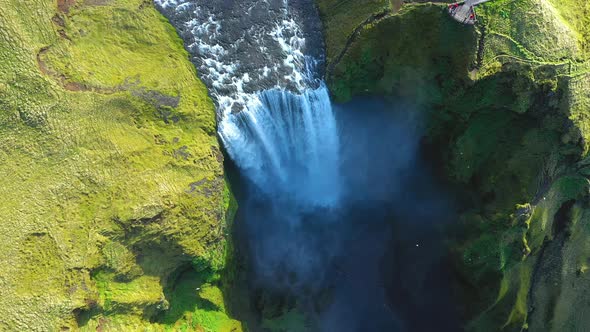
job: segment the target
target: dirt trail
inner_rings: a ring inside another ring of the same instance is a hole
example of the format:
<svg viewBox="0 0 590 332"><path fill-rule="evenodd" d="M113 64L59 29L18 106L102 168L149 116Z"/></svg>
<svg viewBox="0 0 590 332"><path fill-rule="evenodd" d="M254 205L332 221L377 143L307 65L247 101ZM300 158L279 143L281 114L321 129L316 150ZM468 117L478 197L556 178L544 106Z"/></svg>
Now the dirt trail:
<svg viewBox="0 0 590 332"><path fill-rule="evenodd" d="M355 39L359 36L362 31L367 25L375 23L391 15L398 13L404 4L404 0L391 0L391 8L378 13L373 14L360 24L356 28L353 32L348 38L347 42L342 50L338 55L335 60L328 65L327 70L326 76L330 76L336 66L340 62L351 46Z"/></svg>
<svg viewBox="0 0 590 332"><path fill-rule="evenodd" d="M343 49L334 60L328 65L327 70L326 76L328 77L332 74L334 69L340 62L358 36L359 36L365 27L369 25L377 22L389 16L390 15L394 14L394 9L387 9L379 13L376 13L372 15L360 24L357 27L349 37ZM394 1L402 1L400 0L391 0Z"/></svg>
<svg viewBox="0 0 590 332"><path fill-rule="evenodd" d="M91 91L95 89L89 88L80 83L67 81L67 79L64 74L59 74L51 70L42 59L43 55L49 51L49 46L48 46L40 49L40 50L37 54L36 58L38 66L40 70L43 74L53 78L60 83L63 88L69 91Z"/></svg>

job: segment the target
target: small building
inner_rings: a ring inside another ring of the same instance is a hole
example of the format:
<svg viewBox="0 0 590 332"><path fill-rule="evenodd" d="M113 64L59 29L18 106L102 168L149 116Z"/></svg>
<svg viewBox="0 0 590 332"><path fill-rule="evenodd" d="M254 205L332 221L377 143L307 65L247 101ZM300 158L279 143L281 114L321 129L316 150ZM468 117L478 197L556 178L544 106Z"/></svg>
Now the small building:
<svg viewBox="0 0 590 332"><path fill-rule="evenodd" d="M477 21L475 11L475 6L491 0L465 0L467 1L450 4L448 8L449 14L457 21L464 24L474 25Z"/></svg>

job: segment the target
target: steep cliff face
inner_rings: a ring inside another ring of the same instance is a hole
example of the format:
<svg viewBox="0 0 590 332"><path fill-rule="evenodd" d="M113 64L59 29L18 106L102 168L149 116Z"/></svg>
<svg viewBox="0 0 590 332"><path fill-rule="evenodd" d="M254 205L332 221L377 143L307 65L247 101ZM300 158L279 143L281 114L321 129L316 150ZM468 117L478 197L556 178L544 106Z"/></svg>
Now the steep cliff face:
<svg viewBox="0 0 590 332"><path fill-rule="evenodd" d="M445 11L446 4L396 2L316 0L325 26L325 37L328 48L328 84L336 101L346 101L354 96L381 95L414 103L425 115L427 130L422 142L443 176L463 193L460 232L453 236L452 254L465 305L464 314L468 329L485 331L500 330L543 330L586 329L590 321L584 318L586 292L581 290L590 287L586 271L590 252L587 247L585 233L589 223L587 164L590 102L590 73L588 27L590 3L537 0L509 1L498 0L478 7L479 21L477 27L463 26L449 18Z"/></svg>
<svg viewBox="0 0 590 332"><path fill-rule="evenodd" d="M219 272L224 267L226 235L225 226L231 199L222 168L223 158L215 134L214 108L174 30L155 9L150 1L2 0L0 4L0 193L0 244L0 331L102 330L165 330L173 328L189 328L222 331L240 327L225 314Z"/></svg>

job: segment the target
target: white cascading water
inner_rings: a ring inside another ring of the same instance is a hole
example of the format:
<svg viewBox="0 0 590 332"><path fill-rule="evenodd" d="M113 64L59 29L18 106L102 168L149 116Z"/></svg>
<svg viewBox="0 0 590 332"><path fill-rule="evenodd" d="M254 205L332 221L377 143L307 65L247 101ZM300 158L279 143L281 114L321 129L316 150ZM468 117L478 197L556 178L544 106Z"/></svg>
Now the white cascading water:
<svg viewBox="0 0 590 332"><path fill-rule="evenodd" d="M308 89L299 94L279 89L267 90L256 95L242 112L224 117L219 127L220 134L229 153L235 161L260 188L270 194L280 194L287 198L300 202L329 206L335 204L339 196L338 152L339 148L336 124L332 111L327 89L322 85L316 89Z"/></svg>
<svg viewBox="0 0 590 332"><path fill-rule="evenodd" d="M216 11L215 5L196 0L155 0L159 6L186 20L184 26L193 42L189 44L189 50L197 55L195 59L202 79L207 83L218 106L218 132L227 150L234 161L260 190L274 197L293 201L300 205L333 206L340 198L338 161L339 147L337 127L327 89L317 77L315 68L318 61L304 54L306 40L302 35L301 29L290 13L287 1L283 0L278 17L272 17L274 22L253 21L248 23L249 28L241 34L224 31L223 20L217 17L223 11ZM236 58L235 54L246 54L242 48L248 48L248 52L257 52L265 61L246 63L247 59ZM258 7L270 6L267 0L253 1L246 10L252 11Z"/></svg>
<svg viewBox="0 0 590 332"><path fill-rule="evenodd" d="M340 137L328 92L316 69L321 62L322 43L321 25L312 0L208 0L155 0L159 8L178 30L190 53L201 78L207 86L217 106L218 133L226 149L241 171L264 195L248 191L247 199L240 201L241 213L235 228L239 263L236 269L248 281L236 295L248 292L248 299L241 299L236 312L242 310L249 328L258 331L274 325L281 328L295 320L291 331L400 331L396 315L388 304L386 286L382 277L387 245L392 229L389 210L374 209L400 182L388 182L392 165L400 164L400 152L411 147L405 139L403 148L391 147L389 138L382 140L384 154L371 154L365 148L375 146L379 137L365 132L380 126L355 126L348 128L345 113L339 120L346 132L359 135ZM412 220L417 218L414 212L423 209L423 204L405 208L412 211ZM365 195L377 202L364 207ZM300 314L304 315L306 327L298 326ZM417 284L421 288L424 278L418 275Z"/></svg>

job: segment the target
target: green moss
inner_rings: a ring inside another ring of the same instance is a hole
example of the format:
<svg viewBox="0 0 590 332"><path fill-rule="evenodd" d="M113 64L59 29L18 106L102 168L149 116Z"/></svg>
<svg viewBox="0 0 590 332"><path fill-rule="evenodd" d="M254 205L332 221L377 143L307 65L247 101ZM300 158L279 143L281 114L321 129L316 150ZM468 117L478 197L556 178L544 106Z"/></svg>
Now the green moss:
<svg viewBox="0 0 590 332"><path fill-rule="evenodd" d="M504 274L499 289L499 293L492 305L485 310L468 324L467 330L474 331L521 331L526 322L528 307L527 300L530 287L534 264L532 261L526 261L507 270Z"/></svg>
<svg viewBox="0 0 590 332"><path fill-rule="evenodd" d="M535 271L554 260L540 257L546 242L555 239L554 220L558 212L574 202L572 222L583 219L585 209L580 202L586 199L588 188L586 164L574 166L588 152L589 130L587 115L590 104L587 22L586 6L569 1L525 0L521 1L496 0L477 7L479 23L474 27L461 25L449 18L442 5L405 3L400 11L365 27L349 43L341 60L335 64L327 82L336 101L346 101L357 95L386 95L415 104L410 110L422 113L427 122L423 143L433 152L432 158L445 167L444 174L459 190L464 209L461 222L462 238L453 242L457 272L461 277L470 329L481 331L519 331L533 323L531 331L541 318L529 316L532 295L539 299L538 306L553 305L561 310L560 327L565 324L568 308L560 306L559 301L574 303L554 294L549 285L558 281L536 282ZM565 244L578 248L556 259L563 264L563 276L571 276L564 266L571 266L574 253L586 252L577 241L567 239ZM328 45L337 45L339 40L329 29L339 14L322 10ZM577 321L567 326L588 326ZM359 7L370 2L358 1Z"/></svg>
<svg viewBox="0 0 590 332"><path fill-rule="evenodd" d="M111 273L100 272L93 277L98 290L99 298L98 304L104 314L116 313L133 314L142 315L147 307L151 305L157 305L161 302L165 302L159 278L156 276L142 276L134 279L128 282L118 282L115 275Z"/></svg>
<svg viewBox="0 0 590 332"><path fill-rule="evenodd" d="M203 330L208 332L241 331L241 324L225 315L225 306L222 291L217 285L209 283L208 276L193 270L189 270L182 273L174 283L174 286L168 292L166 297L169 301L171 307L157 320L167 326L167 329L178 330Z"/></svg>
<svg viewBox="0 0 590 332"><path fill-rule="evenodd" d="M575 176L565 176L556 180L548 191L535 206L528 204L517 206L510 223L501 216L494 220L479 220L479 230L473 230L475 218L471 217L466 218L473 235L469 236L470 240L461 251L463 255L463 276L477 285L487 285L487 290L479 293L487 300L478 299L477 304L492 303L489 307L473 310L476 315L469 324L469 330L480 331L495 330L520 331L529 321L529 310L532 289L542 294L551 291L537 286L534 275L537 265L544 264L543 251L548 242L556 237L554 224L561 208L568 201L586 199L588 192L589 184L587 179ZM576 227L584 211L576 208L572 214L571 227ZM490 292L492 286L495 291Z"/></svg>
<svg viewBox="0 0 590 332"><path fill-rule="evenodd" d="M554 218L557 212L566 201L574 200L582 198L588 194L588 189L589 183L586 178L577 176L568 176L560 178L556 181L548 192L544 194L539 203L535 208L534 212L529 222L530 226L530 230L527 234L527 240L533 253L537 252L542 247L543 242L554 237L553 228Z"/></svg>
<svg viewBox="0 0 590 332"><path fill-rule="evenodd" d="M1 179L0 192L3 198L0 214L7 217L0 224L0 242L4 248L0 256L0 295L4 300L0 306L0 330L49 331L64 328L93 330L100 326L108 330L164 329L161 325L150 327L149 319L166 310L164 288L168 287L170 276L180 267L199 257L207 261L215 274L222 268L225 243L225 185L220 148L215 135L214 107L173 29L148 2L137 0L107 2L77 1L67 14L59 12L54 0L10 1L0 5L0 172L11 175Z"/></svg>
<svg viewBox="0 0 590 332"><path fill-rule="evenodd" d="M331 64L344 48L348 39L353 33L353 32L360 24L373 15L378 14L391 9L392 5L392 0L369 0L365 1L335 0L318 0L316 2L324 23L324 33L326 44L327 62Z"/></svg>
<svg viewBox="0 0 590 332"><path fill-rule="evenodd" d="M265 319L262 324L262 327L272 332L278 332L301 331L308 330L309 326L304 315L299 312L295 310L291 310L274 319Z"/></svg>
<svg viewBox="0 0 590 332"><path fill-rule="evenodd" d="M588 110L590 107L590 73L586 73L570 77L566 77L562 78L561 83L562 87L561 91L566 97L561 104L561 108L576 125L575 127L571 128L567 135L563 137L564 142L572 142L581 143L584 148L584 153L587 154L590 149L590 119L588 116Z"/></svg>
<svg viewBox="0 0 590 332"><path fill-rule="evenodd" d="M404 6L398 14L385 18L375 25L368 26L352 44L346 55L335 68L329 80L330 89L337 101L346 101L354 95L379 94L395 95L420 102L442 99L445 92L452 90L455 85L455 80L462 81L466 76L471 55L469 50L474 46L475 37L471 30L454 22L444 15L440 6L429 4ZM418 24L424 21L430 24Z"/></svg>
<svg viewBox="0 0 590 332"><path fill-rule="evenodd" d="M493 41L488 45L487 56L491 57L502 53L495 47L503 44L509 46L503 50L515 50L507 54L535 61L552 61L559 62L565 58L571 58L580 55L580 50L576 34L559 16L556 10L549 1L531 0L518 1L518 2L501 0L492 2L478 8L478 13Z"/></svg>
<svg viewBox="0 0 590 332"><path fill-rule="evenodd" d="M105 266L114 271L124 279L133 279L139 276L143 273L142 269L136 263L136 257L127 247L122 244L117 242L109 241L102 247L102 253L105 260Z"/></svg>
<svg viewBox="0 0 590 332"><path fill-rule="evenodd" d="M582 48L586 51L586 55L590 55L589 50L590 52L590 3L570 0L560 1L551 0L552 5L556 8L559 13L563 23L576 33Z"/></svg>

